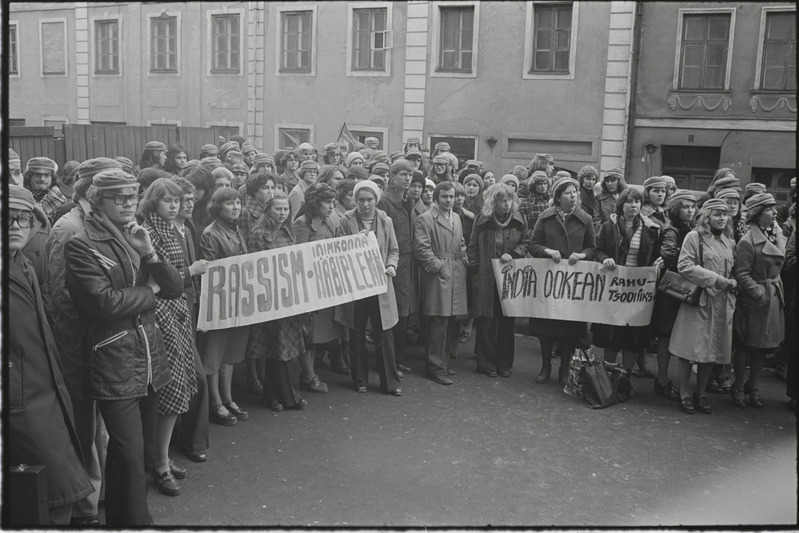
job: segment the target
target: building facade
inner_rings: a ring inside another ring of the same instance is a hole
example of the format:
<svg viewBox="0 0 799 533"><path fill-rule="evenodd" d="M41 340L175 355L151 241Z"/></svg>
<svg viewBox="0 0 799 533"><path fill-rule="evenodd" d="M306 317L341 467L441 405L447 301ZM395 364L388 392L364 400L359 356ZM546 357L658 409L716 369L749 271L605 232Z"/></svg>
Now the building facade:
<svg viewBox="0 0 799 533"><path fill-rule="evenodd" d="M796 175L796 5L791 2L734 3L730 2L644 2L639 5L640 25L636 46L637 54L631 133L626 168L632 182L639 183L648 176L666 174L674 176L679 187L705 191L716 168L731 167L744 184L754 181L763 182L781 201L787 198L790 179Z"/></svg>
<svg viewBox="0 0 799 533"><path fill-rule="evenodd" d="M162 3L151 2L11 3L9 12L10 112L11 125L110 124L142 125L165 124L200 127L223 126L253 139L258 147L269 152L307 140L320 146L337 139L344 123L356 137L377 136L386 151L401 150L406 139L417 136L428 146L447 139L456 153L481 160L496 172L506 172L517 164L527 164L536 152L551 153L561 167L575 171L588 163L603 168L624 165L628 138L633 35L638 5L633 2L574 2L558 1L496 2L460 0L444 2L208 2Z"/></svg>

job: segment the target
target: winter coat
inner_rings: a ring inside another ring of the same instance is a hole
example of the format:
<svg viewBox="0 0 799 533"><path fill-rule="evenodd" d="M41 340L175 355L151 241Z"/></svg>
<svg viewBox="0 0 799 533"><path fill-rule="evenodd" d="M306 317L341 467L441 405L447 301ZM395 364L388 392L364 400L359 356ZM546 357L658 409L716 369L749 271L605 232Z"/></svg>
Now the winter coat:
<svg viewBox="0 0 799 533"><path fill-rule="evenodd" d="M688 233L683 243L678 262L678 271L685 277L703 288L698 307L681 303L670 339L669 351L680 358L699 363L729 364L731 360L733 315L736 301L734 293L715 288L718 278L731 278L735 255L735 245L733 240L722 234L718 238L705 228L700 228ZM700 235L702 243L702 266L699 265Z"/></svg>
<svg viewBox="0 0 799 533"><path fill-rule="evenodd" d="M399 257L399 251L393 226L392 219L382 210L376 208L371 231L375 233L378 242L380 253L386 268L393 265L397 269ZM394 285L388 277L387 292L378 295L379 306L383 331L387 331L397 324L399 315L398 315ZM337 237L352 235L356 235L361 232L357 215L357 209L347 211L341 219L336 232ZM354 303L338 306L335 319L350 329L354 329Z"/></svg>
<svg viewBox="0 0 799 533"><path fill-rule="evenodd" d="M48 501L50 508L60 507L78 501L94 491L84 467L80 446L75 428L71 400L64 381L56 343L47 321L42 297L32 265L21 253L12 253L12 258L5 263L8 274L8 303L13 322L4 341L8 359L5 373L8 377L8 399L5 405L4 421L9 437L2 442L5 459L10 467L23 463L31 465L47 465Z"/></svg>
<svg viewBox="0 0 799 533"><path fill-rule="evenodd" d="M418 273L413 256L413 241L414 235L413 222L415 218L413 211L414 202L389 182L376 207L382 210L391 218L396 236L399 250L399 258L397 270L397 275L393 278L393 282L397 304L398 316L407 317L418 308Z"/></svg>
<svg viewBox="0 0 799 533"><path fill-rule="evenodd" d="M472 276L472 302L471 315L479 317L493 317L494 301L497 290L494 274L492 259L498 259L506 252L514 258L526 257L529 244L530 233L525 220L518 211L514 210L506 227L502 228L498 227L494 218L480 214L474 225L470 241L467 249L470 275ZM498 242L498 233L502 241Z"/></svg>
<svg viewBox="0 0 799 533"><path fill-rule="evenodd" d="M73 399L83 398L84 347L83 342L87 329L66 286L65 279L65 262L64 249L67 241L82 230L85 213L83 207L77 205L68 213L59 219L53 227L45 245L45 252L47 268L42 289L52 327L52 332L59 347L64 379L70 395Z"/></svg>
<svg viewBox="0 0 799 533"><path fill-rule="evenodd" d="M753 224L737 245L734 273L739 285L739 299L736 320L736 328L745 346L756 348L777 348L785 338L784 321L785 297L780 273L784 262L786 240L778 226L776 244L770 242L758 226Z"/></svg>
<svg viewBox="0 0 799 533"><path fill-rule="evenodd" d="M43 209L37 204L33 210L33 218L30 230L30 236L22 251L32 264L36 273L38 280L45 280L47 268L46 244L51 228L51 224Z"/></svg>
<svg viewBox="0 0 799 533"><path fill-rule="evenodd" d="M429 210L418 217L415 223L415 254L420 266L420 287L421 297L420 314L428 316L464 316L468 314L467 291L467 273L468 261L460 218L452 212L448 221L438 205L434 204Z"/></svg>
<svg viewBox="0 0 799 533"><path fill-rule="evenodd" d="M587 254L584 260L594 261L595 237L591 218L580 208L576 208L566 223L558 216L556 207L550 207L541 214L533 230L530 245L530 252L533 257L540 258L549 258L544 249L554 249L560 252L562 259L567 259L574 252Z"/></svg>
<svg viewBox="0 0 799 533"><path fill-rule="evenodd" d="M579 187L580 193L580 203L579 207L591 217L595 231L597 233L602 222L600 201L599 201L593 190L588 190L581 186Z"/></svg>
<svg viewBox="0 0 799 533"><path fill-rule="evenodd" d="M608 192L603 191L596 196L596 199L600 208L600 222L604 223L610 220L610 215L616 212L616 198Z"/></svg>
<svg viewBox="0 0 799 533"><path fill-rule="evenodd" d="M595 261L602 262L608 258L612 258L617 265L624 266L627 259L629 243L622 242L621 233L615 213L609 221L602 224L597 238L595 254ZM654 221L641 214L640 219L642 226L640 245L638 256L638 266L651 266L660 253L658 248L659 226Z"/></svg>
<svg viewBox="0 0 799 533"><path fill-rule="evenodd" d="M177 269L162 258L158 263L144 263L116 237L90 213L84 220L84 229L68 241L65 247L66 285L88 330L84 340L85 361L84 372L84 391L87 397L99 400L118 400L139 398L148 395L148 383L157 391L171 379L162 336L155 322L155 293L146 283L151 275L160 287L159 297L166 299L181 298L183 293L183 281Z"/></svg>

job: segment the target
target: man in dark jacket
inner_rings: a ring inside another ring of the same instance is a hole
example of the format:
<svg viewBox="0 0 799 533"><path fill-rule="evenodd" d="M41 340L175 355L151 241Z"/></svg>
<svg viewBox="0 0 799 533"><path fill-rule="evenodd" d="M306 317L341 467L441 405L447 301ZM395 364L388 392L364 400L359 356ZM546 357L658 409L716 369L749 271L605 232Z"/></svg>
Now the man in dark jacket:
<svg viewBox="0 0 799 533"><path fill-rule="evenodd" d="M13 327L9 328L8 353L8 401L5 422L9 430L8 439L4 441L4 452L10 468L21 464L46 465L50 524L69 525L73 504L95 491L83 466L82 456L73 418L72 405L64 380L56 344L47 319L37 278L31 263L21 252L30 237L35 202L32 193L21 187L10 184L7 216L9 221L8 240L11 257L7 264L9 275L9 310L14 319Z"/></svg>
<svg viewBox="0 0 799 533"><path fill-rule="evenodd" d="M97 400L109 434L106 468L106 524L110 526L150 525L152 521L147 504L147 469L153 467L158 403L156 392L171 379L163 340L155 322L155 295L168 300L182 297L183 281L175 267L160 258L154 248L147 231L136 222L135 213L138 202L138 184L133 176L119 169L111 169L96 174L86 195L93 211L84 218L84 228L65 245L66 285L87 328L85 339L84 391L87 397Z"/></svg>

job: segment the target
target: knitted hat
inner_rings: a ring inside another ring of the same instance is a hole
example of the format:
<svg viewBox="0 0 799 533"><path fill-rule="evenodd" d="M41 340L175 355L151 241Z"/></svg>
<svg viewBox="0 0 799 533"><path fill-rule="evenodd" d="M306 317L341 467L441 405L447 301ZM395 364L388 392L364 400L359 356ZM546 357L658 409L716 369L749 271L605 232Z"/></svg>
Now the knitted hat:
<svg viewBox="0 0 799 533"><path fill-rule="evenodd" d="M411 183L412 184L417 182L421 184L423 189L425 186L425 179L424 175L420 172L418 171L414 171Z"/></svg>
<svg viewBox="0 0 799 533"><path fill-rule="evenodd" d="M450 151L450 145L446 142L438 142L434 147L434 151Z"/></svg>
<svg viewBox="0 0 799 533"><path fill-rule="evenodd" d="M201 147L201 152L204 152L208 154L217 154L219 149L216 145L212 144L206 144Z"/></svg>
<svg viewBox="0 0 799 533"><path fill-rule="evenodd" d="M716 181L714 185L716 191L726 188L740 188L740 180L736 177L730 176L728 177L724 177Z"/></svg>
<svg viewBox="0 0 799 533"><path fill-rule="evenodd" d="M436 186L436 184L432 179L428 178L425 178L425 188L433 188L433 190Z"/></svg>
<svg viewBox="0 0 799 533"><path fill-rule="evenodd" d="M218 152L224 153L230 150L240 150L240 145L235 141L228 141L223 144L219 148Z"/></svg>
<svg viewBox="0 0 799 533"><path fill-rule="evenodd" d="M387 162L389 161L388 156L385 151L379 150L375 150L377 151L374 151L370 159L374 162L378 161Z"/></svg>
<svg viewBox="0 0 799 533"><path fill-rule="evenodd" d="M49 171L53 173L57 172L58 166L55 161L46 157L34 157L29 160L26 165L26 172L30 170L44 170Z"/></svg>
<svg viewBox="0 0 799 533"><path fill-rule="evenodd" d="M515 175L511 174L507 174L501 177L499 184L500 183L504 183L506 184L512 182L515 184L517 190L518 190L519 184L519 180Z"/></svg>
<svg viewBox="0 0 799 533"><path fill-rule="evenodd" d="M419 138L413 137L411 137L407 139L405 144L413 144L413 143L417 144L421 144L421 142Z"/></svg>
<svg viewBox="0 0 799 533"><path fill-rule="evenodd" d="M206 157L200 160L200 165L205 166L209 168L215 168L221 166L223 162L219 158L215 157Z"/></svg>
<svg viewBox="0 0 799 533"><path fill-rule="evenodd" d="M385 163L381 161L373 165L371 172L376 174L379 171L383 171L387 172L390 170L389 166Z"/></svg>
<svg viewBox="0 0 799 533"><path fill-rule="evenodd" d="M369 176L369 180L370 180L377 183L381 186L385 186L386 184L386 178L376 174L373 174Z"/></svg>
<svg viewBox="0 0 799 533"><path fill-rule="evenodd" d="M122 156L118 156L112 159L118 162L122 165L122 169L127 172L132 173L133 167L133 162L129 159Z"/></svg>
<svg viewBox="0 0 799 533"><path fill-rule="evenodd" d="M530 177L533 183L540 181L544 181L548 183L549 179L546 173L547 172L545 172L541 170L536 170L538 171L534 171Z"/></svg>
<svg viewBox="0 0 799 533"><path fill-rule="evenodd" d="M617 167L612 167L614 168L609 169L604 172L604 178L609 178L614 177L618 179L624 178L623 177L623 173L621 169Z"/></svg>
<svg viewBox="0 0 799 533"><path fill-rule="evenodd" d="M574 185L579 191L579 183L574 179L570 177L564 177L554 182L552 190L552 197L555 198L559 196L564 188L570 185Z"/></svg>
<svg viewBox="0 0 799 533"><path fill-rule="evenodd" d="M312 160L306 160L301 163L299 167L298 172L304 171L307 170L314 170L319 171L319 164Z"/></svg>
<svg viewBox="0 0 799 533"><path fill-rule="evenodd" d="M375 145L379 145L379 139L375 137L372 136L364 138L364 142L365 144L370 145L374 144Z"/></svg>
<svg viewBox="0 0 799 533"><path fill-rule="evenodd" d="M188 174L196 168L199 164L199 160L195 159L191 159L193 160L188 160L183 169L182 175L184 176L188 176Z"/></svg>
<svg viewBox="0 0 799 533"><path fill-rule="evenodd" d="M676 191L669 200L669 203L675 203L678 201L687 200L691 201L696 202L697 200L696 196L692 193L688 191Z"/></svg>
<svg viewBox="0 0 799 533"><path fill-rule="evenodd" d="M356 183L353 190L353 199L357 198L358 192L363 189L367 189L373 193L378 203L381 197L381 192L378 186L374 181L368 180L364 180Z"/></svg>
<svg viewBox="0 0 799 533"><path fill-rule="evenodd" d="M150 141L145 144L144 150L157 151L167 151L167 147L164 143L157 141Z"/></svg>
<svg viewBox="0 0 799 533"><path fill-rule="evenodd" d="M332 187L326 183L317 183L311 184L306 190L304 194L305 201L308 202L313 200L317 197L331 199L335 198L335 192Z"/></svg>
<svg viewBox="0 0 799 533"><path fill-rule="evenodd" d="M268 154L264 153L257 153L252 160L253 166L260 164L269 164L274 166L274 160L272 156Z"/></svg>
<svg viewBox="0 0 799 533"><path fill-rule="evenodd" d="M21 164L20 156L12 149L10 147L9 149L8 155L9 165L12 165L13 163L20 164Z"/></svg>
<svg viewBox="0 0 799 533"><path fill-rule="evenodd" d="M364 159L363 155L358 152L350 152L346 159L346 167L350 167L355 160L360 159L363 163Z"/></svg>
<svg viewBox="0 0 799 533"><path fill-rule="evenodd" d="M226 161L233 163L233 164L238 163L244 163L244 154L238 150L232 149L234 150L229 150L226 154Z"/></svg>
<svg viewBox="0 0 799 533"><path fill-rule="evenodd" d="M753 191L756 193L766 193L767 191L766 187L764 184L756 182L752 182L747 184L744 191Z"/></svg>
<svg viewBox="0 0 799 533"><path fill-rule="evenodd" d="M774 198L771 194L765 193L760 193L754 195L747 200L745 204L748 211L750 211L757 207L765 205L766 206L772 206L778 204Z"/></svg>
<svg viewBox="0 0 799 533"><path fill-rule="evenodd" d="M660 186L665 187L667 186L667 181L661 176L653 176L646 179L643 184L645 190L649 188L658 187Z"/></svg>
<svg viewBox="0 0 799 533"><path fill-rule="evenodd" d="M399 151L394 151L389 155L389 159L391 163L398 159L403 158L404 154L403 152Z"/></svg>
<svg viewBox="0 0 799 533"><path fill-rule="evenodd" d="M708 210L721 210L725 212L728 212L728 207L725 201L721 199L715 198L711 198L704 202L702 209L703 211Z"/></svg>
<svg viewBox="0 0 799 533"><path fill-rule="evenodd" d="M105 170L114 169L119 169L129 173L131 171L126 170L121 162L117 160L103 157L86 160L78 166L78 173L79 179L88 178L92 178L97 174Z"/></svg>
<svg viewBox="0 0 799 533"><path fill-rule="evenodd" d="M463 183L465 185L470 181L475 181L478 185L480 189L481 190L482 190L484 185L483 182L482 178L477 174L469 174L464 178Z"/></svg>
<svg viewBox="0 0 799 533"><path fill-rule="evenodd" d="M249 141L246 141L242 146L240 151L244 154L253 153L257 153L257 149L253 143Z"/></svg>
<svg viewBox="0 0 799 533"><path fill-rule="evenodd" d="M21 186L9 184L8 206L10 209L25 210L33 211L36 204L33 196L31 192L25 188Z"/></svg>
<svg viewBox="0 0 799 533"><path fill-rule="evenodd" d="M740 195L736 189L732 188L727 188L716 191L715 198L722 199L733 198L740 201Z"/></svg>
<svg viewBox="0 0 799 533"><path fill-rule="evenodd" d="M513 166L512 173L517 171L527 173L529 174L529 172L527 168L523 166L519 165Z"/></svg>
<svg viewBox="0 0 799 533"><path fill-rule="evenodd" d="M672 176L664 175L660 177L662 177L667 183L667 187L670 185L676 187L676 181Z"/></svg>
<svg viewBox="0 0 799 533"><path fill-rule="evenodd" d="M101 171L93 176L92 185L98 189L103 190L114 190L128 188L132 188L138 191L139 185L136 178L132 175L120 169L112 168Z"/></svg>
<svg viewBox="0 0 799 533"><path fill-rule="evenodd" d="M412 149L405 154L405 159L410 159L412 158L421 160L423 157L422 153L416 149Z"/></svg>
<svg viewBox="0 0 799 533"><path fill-rule="evenodd" d="M475 160L467 160L466 162L466 166L472 166L479 167L480 165L479 161Z"/></svg>
<svg viewBox="0 0 799 533"><path fill-rule="evenodd" d="M439 154L434 157L432 161L433 164L442 164L446 165L450 162L448 158L443 155Z"/></svg>
<svg viewBox="0 0 799 533"><path fill-rule="evenodd" d="M232 166L232 171L234 174L237 173L248 173L248 168L245 163L237 163L233 165Z"/></svg>
<svg viewBox="0 0 799 533"><path fill-rule="evenodd" d="M341 151L341 147L335 143L329 143L324 146L324 149L325 153L330 154L340 153Z"/></svg>
<svg viewBox="0 0 799 533"><path fill-rule="evenodd" d="M542 154L536 153L534 159L542 159L550 163L554 163L554 159L551 155L547 154Z"/></svg>
<svg viewBox="0 0 799 533"><path fill-rule="evenodd" d="M80 166L80 162L73 160L67 161L64 166L62 170L63 170L63 174L64 176L68 176Z"/></svg>

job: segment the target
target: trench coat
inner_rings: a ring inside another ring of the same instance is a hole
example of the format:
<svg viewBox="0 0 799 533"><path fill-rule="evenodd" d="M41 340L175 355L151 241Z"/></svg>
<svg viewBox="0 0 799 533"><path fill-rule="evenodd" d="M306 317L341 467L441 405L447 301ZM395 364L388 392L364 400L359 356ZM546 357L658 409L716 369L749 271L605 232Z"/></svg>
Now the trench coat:
<svg viewBox="0 0 799 533"><path fill-rule="evenodd" d="M386 268L392 265L397 268L399 256L399 251L391 218L382 210L376 208L372 229L376 236L378 242L380 253ZM379 306L383 331L388 331L399 322L394 285L388 277L387 292L378 295ZM346 212L340 221L336 233L337 237L359 234L360 230L356 213L357 208ZM349 329L354 329L354 302L338 306L335 319Z"/></svg>
<svg viewBox="0 0 799 533"><path fill-rule="evenodd" d="M736 298L733 293L717 289L714 284L722 277L731 278L735 255L735 242L723 234L716 237L704 227L692 231L685 237L678 261L678 272L691 281L704 288L697 307L681 303L670 340L669 351L678 357L697 363L708 363L729 364L731 360L732 340L732 329ZM698 265L698 252L700 244L700 235L703 243L703 266Z"/></svg>
<svg viewBox="0 0 799 533"><path fill-rule="evenodd" d="M771 243L757 225L753 224L737 245L734 274L739 284L739 300L735 319L736 329L745 346L755 348L777 348L785 337L785 323L784 319L785 297L780 273L784 262L786 240L778 226L776 244Z"/></svg>
<svg viewBox="0 0 799 533"><path fill-rule="evenodd" d="M530 245L530 252L533 257L540 258L550 258L543 250L548 249L554 249L559 251L562 257L561 261L567 261L572 252L586 253L585 261L590 261L594 260L595 242L595 236L591 217L578 207L565 223L558 215L554 206L545 210L539 217L533 230ZM546 318L530 318L530 334L534 336L563 337L575 337L584 340L586 333L586 326L584 322Z"/></svg>
<svg viewBox="0 0 799 533"><path fill-rule="evenodd" d="M47 262L45 248L48 237L52 227L50 221L42 208L37 204L33 210L34 214L30 231L30 236L22 251L25 256L31 261L37 276L37 280L44 280L46 276Z"/></svg>
<svg viewBox="0 0 799 533"><path fill-rule="evenodd" d="M499 259L505 252L516 258L526 257L529 244L530 235L526 221L518 211L514 210L511 215L511 219L505 228L499 228L496 224L494 218L480 214L475 223L467 250L469 265L469 270L472 277L472 304L471 315L479 317L493 317L494 297L497 291L493 268L492 259ZM501 233L501 242L497 242L498 233Z"/></svg>
<svg viewBox="0 0 799 533"><path fill-rule="evenodd" d="M404 192L400 191L389 182L377 205L378 209L383 210L391 218L395 232L399 251L399 258L396 276L392 279L396 297L398 316L407 317L418 308L418 274L413 255L413 241L414 235L413 222L415 218L413 214L413 201L405 196Z"/></svg>
<svg viewBox="0 0 799 533"><path fill-rule="evenodd" d="M420 287L421 297L420 314L427 316L464 316L468 314L467 290L467 273L468 261L460 218L453 211L448 221L438 205L434 204L429 210L418 217L415 223L415 255L420 265Z"/></svg>
<svg viewBox="0 0 799 533"><path fill-rule="evenodd" d="M25 463L47 465L48 507L55 508L73 503L92 493L94 489L84 468L80 446L74 424L72 405L62 374L57 347L46 318L42 297L32 265L21 253L12 253L12 257L7 263L9 309L15 319L3 344L8 351L5 372L8 376L8 399L4 415L9 438L3 441L4 454L9 466ZM26 270L31 276L30 280L23 274Z"/></svg>
<svg viewBox="0 0 799 533"><path fill-rule="evenodd" d="M596 197L600 210L599 214L600 216L600 223L604 223L610 220L610 215L616 212L616 198L608 192L602 191Z"/></svg>

